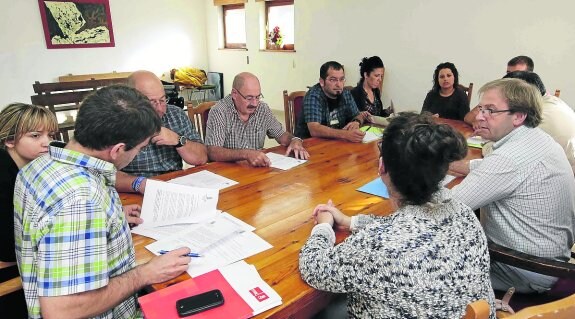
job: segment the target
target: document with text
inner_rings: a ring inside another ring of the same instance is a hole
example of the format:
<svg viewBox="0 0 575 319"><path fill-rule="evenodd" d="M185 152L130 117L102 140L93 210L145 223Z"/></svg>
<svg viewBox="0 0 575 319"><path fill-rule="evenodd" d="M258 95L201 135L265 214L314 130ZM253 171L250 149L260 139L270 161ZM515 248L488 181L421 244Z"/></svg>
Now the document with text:
<svg viewBox="0 0 575 319"><path fill-rule="evenodd" d="M219 195L218 189L209 189L182 185L153 180L148 179L146 183L146 189L142 205L141 216L146 227L150 227L163 226L172 224L191 223L195 223L203 220L207 217L201 213L215 214Z"/></svg>

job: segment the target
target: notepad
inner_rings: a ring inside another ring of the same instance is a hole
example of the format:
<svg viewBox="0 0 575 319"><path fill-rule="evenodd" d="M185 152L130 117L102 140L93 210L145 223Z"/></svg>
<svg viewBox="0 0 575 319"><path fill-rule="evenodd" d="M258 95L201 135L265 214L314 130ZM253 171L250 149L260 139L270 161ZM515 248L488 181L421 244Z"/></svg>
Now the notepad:
<svg viewBox="0 0 575 319"><path fill-rule="evenodd" d="M377 178L370 182L357 189L359 191L370 194L385 198L389 198L389 194L388 190L386 186L383 182L380 177L377 177Z"/></svg>
<svg viewBox="0 0 575 319"><path fill-rule="evenodd" d="M364 143L368 143L377 140L381 139L381 138L383 134L383 129L381 128L369 126L364 126L359 129L364 132L365 132L365 134L362 141Z"/></svg>
<svg viewBox="0 0 575 319"><path fill-rule="evenodd" d="M477 148L481 148L489 141L485 139L484 139L480 136L474 136L467 138L467 143L469 147Z"/></svg>

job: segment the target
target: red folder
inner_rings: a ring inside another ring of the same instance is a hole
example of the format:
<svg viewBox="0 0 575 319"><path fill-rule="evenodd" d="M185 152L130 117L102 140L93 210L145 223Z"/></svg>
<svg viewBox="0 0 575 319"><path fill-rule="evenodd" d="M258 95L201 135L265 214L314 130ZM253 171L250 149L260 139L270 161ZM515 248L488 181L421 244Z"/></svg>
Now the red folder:
<svg viewBox="0 0 575 319"><path fill-rule="evenodd" d="M176 301L187 297L209 291L215 289L219 289L222 293L224 300L224 304L220 306L188 317L194 319L222 318L239 319L249 318L253 316L251 308L232 287L218 270L214 270L205 274L143 296L138 299L146 319L179 319L176 307Z"/></svg>

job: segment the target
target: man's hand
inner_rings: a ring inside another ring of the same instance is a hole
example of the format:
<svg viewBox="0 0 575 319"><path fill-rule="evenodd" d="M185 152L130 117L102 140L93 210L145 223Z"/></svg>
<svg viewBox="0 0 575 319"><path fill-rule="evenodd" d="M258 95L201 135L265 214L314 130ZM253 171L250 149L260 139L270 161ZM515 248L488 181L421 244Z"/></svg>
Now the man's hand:
<svg viewBox="0 0 575 319"><path fill-rule="evenodd" d="M345 139L351 142L353 142L357 143L362 142L364 135L365 137L365 132L363 132L356 128L357 129L347 131L345 132L346 134Z"/></svg>
<svg viewBox="0 0 575 319"><path fill-rule="evenodd" d="M349 230L351 223L351 218L343 213L333 205L333 203L330 199L327 204L323 204L317 205L313 212L313 215L317 223L327 222L339 229L345 230ZM330 217L324 216L328 212L332 216Z"/></svg>
<svg viewBox="0 0 575 319"><path fill-rule="evenodd" d="M295 139L292 139L289 145L285 154L285 156L288 156L293 150L294 156L295 158L300 159L306 160L309 158L309 154L305 148L304 149L303 144L301 140L297 138L293 138Z"/></svg>
<svg viewBox="0 0 575 319"><path fill-rule="evenodd" d="M127 205L123 206L123 210L127 221L131 228L132 227L140 224L144 221L142 220L144 219L140 218L141 210L141 209L140 205L136 204L130 204L132 205Z"/></svg>
<svg viewBox="0 0 575 319"><path fill-rule="evenodd" d="M251 166L258 167L268 167L272 164L271 163L270 159L262 152L257 150L245 150L247 153L247 157L246 159Z"/></svg>
<svg viewBox="0 0 575 319"><path fill-rule="evenodd" d="M171 251L163 255L157 256L152 259L147 263L141 266L142 275L148 285L166 281L176 277L188 269L188 265L191 261L191 257L185 256L192 251L187 247L183 247Z"/></svg>
<svg viewBox="0 0 575 319"><path fill-rule="evenodd" d="M354 130L359 129L360 125L358 121L353 120L347 124L341 129L346 130Z"/></svg>
<svg viewBox="0 0 575 319"><path fill-rule="evenodd" d="M151 142L156 145L170 145L174 146L178 144L179 140L179 135L173 131L165 127L162 127L160 133L152 138Z"/></svg>

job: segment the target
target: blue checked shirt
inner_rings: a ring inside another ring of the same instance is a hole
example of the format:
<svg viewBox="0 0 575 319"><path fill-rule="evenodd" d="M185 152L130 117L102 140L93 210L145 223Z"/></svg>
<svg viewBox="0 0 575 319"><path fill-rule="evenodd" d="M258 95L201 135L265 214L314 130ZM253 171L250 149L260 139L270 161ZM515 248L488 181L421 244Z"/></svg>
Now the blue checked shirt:
<svg viewBox="0 0 575 319"><path fill-rule="evenodd" d="M111 163L79 153L51 145L48 155L41 156L22 169L17 177L14 196L16 253L30 318L42 318L38 296L58 296L76 294L101 288L108 285L110 278L120 275L132 269L135 265L135 255L129 227L125 218L119 196L114 187L116 170ZM96 318L133 318L142 316L137 307L135 294Z"/></svg>
<svg viewBox="0 0 575 319"><path fill-rule="evenodd" d="M127 173L133 175L148 177L182 169L182 159L174 146L168 145L162 145L162 146L150 144L139 152L139 153L129 165L121 170ZM178 107L171 105L167 105L167 110L162 119L163 126L173 131L181 136L186 136L189 141L202 143L202 139L198 134L188 116Z"/></svg>
<svg viewBox="0 0 575 319"><path fill-rule="evenodd" d="M303 116L299 117L295 133L295 135L301 138L307 138L311 136L306 123L313 122L317 122L322 125L337 129L341 129L358 115L359 111L351 94L348 90L343 90L342 94L338 101L338 106L330 112L328 105L328 100L319 83L309 89L304 98L303 105Z"/></svg>

